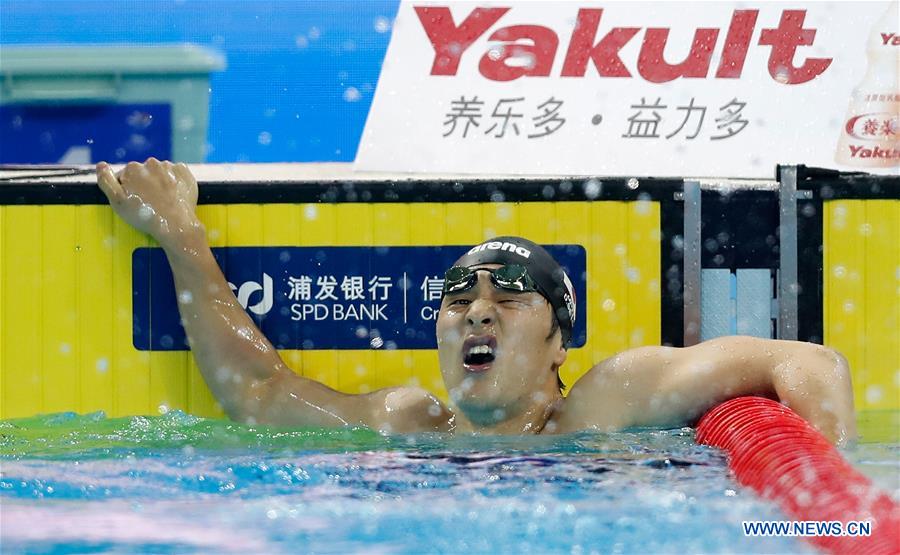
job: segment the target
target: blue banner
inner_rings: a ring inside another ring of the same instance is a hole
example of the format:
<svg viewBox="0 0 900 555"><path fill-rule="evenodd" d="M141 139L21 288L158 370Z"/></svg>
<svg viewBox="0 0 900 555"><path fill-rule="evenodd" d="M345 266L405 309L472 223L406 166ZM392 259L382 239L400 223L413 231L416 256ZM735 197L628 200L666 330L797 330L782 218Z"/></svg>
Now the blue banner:
<svg viewBox="0 0 900 555"><path fill-rule="evenodd" d="M232 247L211 249L236 296L263 332L278 349L328 350L375 349L436 349L435 322L440 305L443 274L468 247L462 246L435 247ZM160 248L139 248L133 252L133 343L138 350L165 351L188 350L184 329L180 323L172 274L164 253ZM546 248L567 271L575 287L577 315L586 315L586 252L581 245L551 245ZM582 316L576 323L571 346L580 347L586 343L586 324Z"/></svg>
<svg viewBox="0 0 900 555"><path fill-rule="evenodd" d="M172 137L171 106L167 104L138 104L54 105L8 104L0 107L0 163L62 164L91 164L103 161L118 163L136 160L142 161L151 156L169 160L172 156Z"/></svg>

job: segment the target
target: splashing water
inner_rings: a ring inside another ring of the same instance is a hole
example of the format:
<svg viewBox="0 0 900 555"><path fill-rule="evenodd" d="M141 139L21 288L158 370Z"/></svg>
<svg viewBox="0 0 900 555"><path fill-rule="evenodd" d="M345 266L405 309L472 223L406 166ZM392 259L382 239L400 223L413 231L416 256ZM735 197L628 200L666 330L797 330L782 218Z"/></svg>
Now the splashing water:
<svg viewBox="0 0 900 555"><path fill-rule="evenodd" d="M434 434L386 437L365 429L279 429L198 418L173 410L160 417L105 418L102 413L79 415L69 413L0 422L0 495L4 551L53 552L113 551L244 552L339 552L543 552L720 551L812 552L794 538L744 538L741 520L783 520L779 510L732 483L720 452L694 444L690 429L516 437L449 436Z"/></svg>

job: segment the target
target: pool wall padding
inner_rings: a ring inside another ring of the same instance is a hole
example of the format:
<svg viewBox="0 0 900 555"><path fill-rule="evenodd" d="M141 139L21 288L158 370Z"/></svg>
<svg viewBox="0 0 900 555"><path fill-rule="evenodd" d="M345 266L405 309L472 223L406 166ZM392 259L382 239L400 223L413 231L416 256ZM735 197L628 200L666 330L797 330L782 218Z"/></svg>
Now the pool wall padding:
<svg viewBox="0 0 900 555"><path fill-rule="evenodd" d="M873 410L900 410L900 200L833 200L824 203L823 233L823 321L825 344L837 349L848 358L852 371L856 409Z"/></svg>
<svg viewBox="0 0 900 555"><path fill-rule="evenodd" d="M153 244L115 216L108 205L81 205L0 205L0 384L0 417L7 418L65 411L88 412L103 410L109 415L158 414L160 410L179 409L202 416L222 415L188 352L152 352L136 350L132 342L132 251ZM588 276L587 345L571 351L561 376L570 385L595 363L623 349L660 343L660 207L653 201L602 201L598 202L523 202L247 204L207 204L198 208L212 246L420 246L473 244L492 236L506 234L524 235L542 244L583 244L587 253ZM434 350L356 351L286 350L281 354L294 371L345 392L356 393L394 385L418 384L446 398Z"/></svg>
<svg viewBox="0 0 900 555"><path fill-rule="evenodd" d="M16 201L18 193L9 193L0 208L0 419L63 411L91 412L104 409L108 415L158 414L161 406L207 416L222 415L188 353L136 351L132 342L132 251L154 244L115 217L93 185L85 182L70 205L51 199L69 194L62 185L30 185L26 194L49 201ZM247 204L223 199L198 207L212 246L426 246L472 244L495 234L521 234L543 243L577 243L586 247L588 271L587 345L572 351L561 375L568 385L603 358L629 347L658 344L682 324L665 282L670 237L680 232L678 219L667 221L677 180L650 189L652 201L634 201L638 194L621 183L603 188L601 199L547 202L481 202L493 184L483 185L478 203L456 198L451 202L284 202ZM821 237L807 238L822 246L821 258L799 260L810 267L807 275L821 275L821 283L800 283L807 292L821 286L821 331L825 344L842 352L850 360L857 411L898 411L900 402L900 201L889 194L885 199L821 201ZM307 351L282 351L285 361L298 372L346 392L361 392L391 385L418 384L446 399L434 351ZM324 193L328 188L313 183L289 184L292 191L301 186ZM231 199L232 184L216 185L220 197Z"/></svg>

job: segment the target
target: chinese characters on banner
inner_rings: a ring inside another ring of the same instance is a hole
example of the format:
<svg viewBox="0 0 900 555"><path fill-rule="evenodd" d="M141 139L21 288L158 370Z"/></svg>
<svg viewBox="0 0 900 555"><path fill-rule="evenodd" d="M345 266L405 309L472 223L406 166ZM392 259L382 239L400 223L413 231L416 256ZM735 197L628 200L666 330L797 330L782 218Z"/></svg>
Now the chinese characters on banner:
<svg viewBox="0 0 900 555"><path fill-rule="evenodd" d="M488 116L490 123L482 134L502 139L509 133L518 136L524 132L520 127L525 127L524 134L529 139L539 138L552 134L562 127L567 121L558 113L564 102L551 97L536 107L526 120L522 105L525 100L524 96L517 98L504 98L497 101ZM450 102L451 111L446 114L444 124L446 131L442 137L447 137L455 133L459 123L463 139L467 136L471 128L481 128L484 116L483 109L485 102L476 95L470 98L463 96Z"/></svg>
<svg viewBox="0 0 900 555"><path fill-rule="evenodd" d="M502 98L490 103L476 95L469 96L463 95L449 102L450 109L444 116L442 138L454 136L465 138L479 134L496 139L523 136L528 139L537 139L553 134L565 125L566 119L561 112L564 102L552 96L529 111L525 97ZM627 125L621 137L628 139L663 139L670 140L681 134L686 141L697 139L705 130L709 140L727 139L740 133L750 123L743 111L747 103L734 98L720 106L712 122L707 121L708 106L697 104L693 96L687 104L670 106L662 103L661 97L651 103L642 98L630 107L633 112L625 121ZM603 121L603 115L595 114L591 118L597 124ZM493 109L486 108L486 104L492 105Z"/></svg>

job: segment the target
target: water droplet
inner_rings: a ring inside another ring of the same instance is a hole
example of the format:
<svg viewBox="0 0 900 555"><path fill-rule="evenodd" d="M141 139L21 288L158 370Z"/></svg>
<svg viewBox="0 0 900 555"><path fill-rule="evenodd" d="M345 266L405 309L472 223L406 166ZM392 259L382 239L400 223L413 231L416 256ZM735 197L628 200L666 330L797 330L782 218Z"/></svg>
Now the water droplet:
<svg viewBox="0 0 900 555"><path fill-rule="evenodd" d="M883 387L876 385L871 385L866 388L866 392L865 394L867 403L871 404L875 404L882 400L884 394Z"/></svg>
<svg viewBox="0 0 900 555"><path fill-rule="evenodd" d="M596 179L588 179L584 184L584 193L587 199L591 200L596 199L600 195L602 187L600 181Z"/></svg>
<svg viewBox="0 0 900 555"><path fill-rule="evenodd" d="M790 78L790 74L787 67L783 66L779 66L776 70L773 76L773 79L778 82L783 84L787 84Z"/></svg>
<svg viewBox="0 0 900 555"><path fill-rule="evenodd" d="M626 269L626 279L631 283L640 283L640 270L635 267L630 267Z"/></svg>
<svg viewBox="0 0 900 555"><path fill-rule="evenodd" d="M150 219L155 213L152 207L146 204L142 204L138 210L138 216L140 220L146 221Z"/></svg>
<svg viewBox="0 0 900 555"><path fill-rule="evenodd" d="M639 194L639 200L634 204L636 214L643 216L649 215L652 210L652 204L650 195L644 192Z"/></svg>
<svg viewBox="0 0 900 555"><path fill-rule="evenodd" d="M191 116L187 115L182 117L178 119L177 126L178 130L184 132L193 130L195 126L195 119ZM145 138L141 137L140 143L142 144L146 142ZM133 140L137 138L137 136L132 136Z"/></svg>
<svg viewBox="0 0 900 555"><path fill-rule="evenodd" d="M387 17L380 16L375 19L374 26L375 31L379 33L385 33L389 31L391 27L391 22Z"/></svg>
<svg viewBox="0 0 900 555"><path fill-rule="evenodd" d="M350 86L345 89L343 93L343 100L347 102L355 102L361 99L361 93L356 87Z"/></svg>

